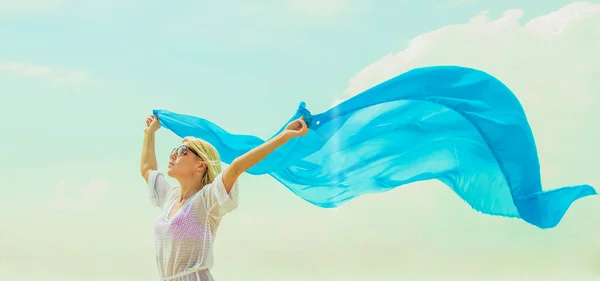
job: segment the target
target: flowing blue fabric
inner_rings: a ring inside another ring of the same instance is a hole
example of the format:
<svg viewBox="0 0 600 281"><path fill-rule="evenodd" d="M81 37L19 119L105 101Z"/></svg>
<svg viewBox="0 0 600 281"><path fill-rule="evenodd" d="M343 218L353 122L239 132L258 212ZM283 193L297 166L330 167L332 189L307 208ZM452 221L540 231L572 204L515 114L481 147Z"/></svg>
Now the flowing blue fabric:
<svg viewBox="0 0 600 281"><path fill-rule="evenodd" d="M363 92L319 114L311 114L303 102L277 133L281 132L289 122L303 115L310 129L306 136L293 139L246 172L254 175L269 174L301 198L319 207L333 208L363 194L384 192L405 184L427 180L439 180L448 186L474 209L485 214L519 218L540 228L552 228L558 224L572 203L579 198L597 194L590 185L579 185L544 191L541 184L540 169L534 138L521 104L509 89L493 76L478 70L455 66L438 66L413 69ZM154 110L162 125L181 137L192 136L206 140L217 148L223 162L230 163L237 157L262 144L266 141L253 135L232 134L206 119L162 110Z"/></svg>

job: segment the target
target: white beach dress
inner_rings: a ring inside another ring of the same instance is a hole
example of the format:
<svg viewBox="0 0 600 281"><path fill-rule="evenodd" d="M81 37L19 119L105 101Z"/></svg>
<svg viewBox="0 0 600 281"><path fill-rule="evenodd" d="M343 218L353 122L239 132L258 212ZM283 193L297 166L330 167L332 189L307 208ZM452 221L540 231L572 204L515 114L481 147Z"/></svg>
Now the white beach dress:
<svg viewBox="0 0 600 281"><path fill-rule="evenodd" d="M169 219L169 214L175 202L179 200L180 188L171 186L160 172L152 171L148 179L150 199L153 204L161 209L160 213L155 222L155 249L159 273L162 281L209 281L213 280L210 269L213 265L213 248L216 232L223 216L237 208L238 204L238 185L237 180L228 195L222 180L222 173L218 175L212 183L207 185L187 200L181 208Z"/></svg>

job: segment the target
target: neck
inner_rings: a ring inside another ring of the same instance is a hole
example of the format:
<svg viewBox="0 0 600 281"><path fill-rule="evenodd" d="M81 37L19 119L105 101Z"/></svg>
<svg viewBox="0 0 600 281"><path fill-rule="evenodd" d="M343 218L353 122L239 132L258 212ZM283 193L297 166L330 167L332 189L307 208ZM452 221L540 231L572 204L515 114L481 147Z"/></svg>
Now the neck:
<svg viewBox="0 0 600 281"><path fill-rule="evenodd" d="M201 179L199 178L194 178L196 177L184 180L179 180L181 191L181 193L179 201L182 202L186 201L188 199L200 190L202 189Z"/></svg>

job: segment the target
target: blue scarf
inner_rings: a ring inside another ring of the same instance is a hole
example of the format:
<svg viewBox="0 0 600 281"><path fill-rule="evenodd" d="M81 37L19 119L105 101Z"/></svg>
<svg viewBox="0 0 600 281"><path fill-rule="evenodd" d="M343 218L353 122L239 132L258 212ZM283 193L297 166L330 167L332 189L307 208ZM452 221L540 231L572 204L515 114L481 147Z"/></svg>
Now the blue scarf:
<svg viewBox="0 0 600 281"><path fill-rule="evenodd" d="M409 183L427 180L438 180L445 184L474 209L485 214L518 218L540 228L552 228L558 224L571 204L579 198L597 194L590 185L579 185L544 191L541 183L539 162L534 138L521 104L512 92L501 82L489 74L475 69L452 66L437 66L413 69L363 92L319 114L312 114L303 102L277 134L292 120L304 116L310 130L307 135L292 139L246 172L254 175L269 174L299 197L317 206L327 208L336 207L363 194L384 192ZM206 140L216 147L225 163L230 163L237 157L262 144L266 141L253 135L238 135L228 132L206 119L162 110L154 110L162 125L180 137L192 136Z"/></svg>

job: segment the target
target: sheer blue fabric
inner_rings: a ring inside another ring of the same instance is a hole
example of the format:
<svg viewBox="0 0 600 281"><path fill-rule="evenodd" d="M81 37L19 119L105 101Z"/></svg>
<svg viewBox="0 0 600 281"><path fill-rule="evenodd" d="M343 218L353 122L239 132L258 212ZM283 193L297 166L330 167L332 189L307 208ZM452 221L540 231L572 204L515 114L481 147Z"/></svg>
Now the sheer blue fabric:
<svg viewBox="0 0 600 281"><path fill-rule="evenodd" d="M523 109L516 97L503 83L486 73L475 69L453 66L438 66L413 69L350 98L321 114L311 114L302 101L294 114L282 126L278 133L293 119L304 116L310 129L306 136L293 139L246 172L254 175L269 174L299 197L317 206L327 208L336 207L363 194L383 192L410 183L427 180L442 181L475 210L487 214L521 219L540 228L552 228L558 224L572 203L579 198L597 194L590 185L578 185L543 191L540 176L540 166L534 139ZM237 157L262 144L266 141L253 135L232 134L206 119L162 110L154 110L162 125L180 137L193 136L206 140L218 149L223 162L230 163Z"/></svg>

